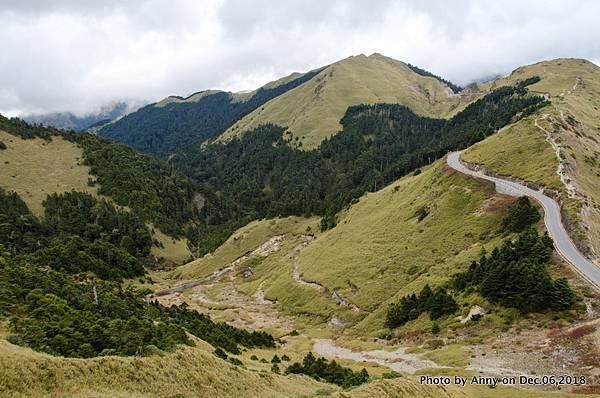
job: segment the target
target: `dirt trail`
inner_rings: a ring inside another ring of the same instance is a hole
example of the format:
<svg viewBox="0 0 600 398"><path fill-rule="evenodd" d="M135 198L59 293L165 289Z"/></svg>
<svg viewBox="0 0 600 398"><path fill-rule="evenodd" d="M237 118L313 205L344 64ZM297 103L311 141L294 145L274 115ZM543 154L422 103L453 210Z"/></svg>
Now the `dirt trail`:
<svg viewBox="0 0 600 398"><path fill-rule="evenodd" d="M295 247L293 251L293 265L292 278L299 284L318 291L324 293L328 290L322 285L316 282L305 281L301 276L299 266L299 255L314 238L311 236L301 236L302 243Z"/></svg>
<svg viewBox="0 0 600 398"><path fill-rule="evenodd" d="M253 257L266 257L272 253L278 251L286 235L278 235L271 238L256 249L239 257L222 269L215 271L211 274L205 277L177 285L176 286L153 293L149 298L176 293L180 293L184 291L195 287L199 285L205 284L216 281L226 274L232 271L240 264Z"/></svg>
<svg viewBox="0 0 600 398"><path fill-rule="evenodd" d="M299 256L302 251L315 237L303 235L301 236L302 242L293 251L293 265L292 278L301 285L318 291L325 294L329 295L329 289L319 283L302 279L299 267ZM331 293L331 299L341 306L350 308L356 312L360 311L359 307L343 298L337 291L333 290Z"/></svg>
<svg viewBox="0 0 600 398"><path fill-rule="evenodd" d="M552 134L552 133L540 125L538 121L549 119L551 115L547 114L543 114L534 120L534 126L544 133L546 140L550 143L554 150L559 163L556 172L564 186L566 187L568 196L570 198L575 198L577 195L577 188L571 177L567 173L564 160L561 155L561 146ZM564 116L562 111L560 110L561 116L564 122Z"/></svg>
<svg viewBox="0 0 600 398"><path fill-rule="evenodd" d="M377 350L365 351L356 351L346 348L337 346L333 340L323 339L315 339L313 350L318 354L330 358L336 358L352 360L358 362L372 362L389 368L395 371L413 373L421 369L428 368L444 368L431 360L420 358L414 354L407 354L404 348L400 348L394 351Z"/></svg>
<svg viewBox="0 0 600 398"><path fill-rule="evenodd" d="M251 258L258 257L266 257L279 250L288 235L279 235L271 238L254 250L239 257L229 264L205 277L183 283L154 293L146 297L147 301L157 300L163 304L168 306L182 303L186 301L201 312L213 314L226 319L231 318L238 318L228 321L232 325L245 327L260 328L276 325L287 327L290 323L288 319L283 326L272 301L265 299L262 283L251 297L239 292L235 287L233 271L241 264ZM301 243L295 247L289 256L293 264L292 278L298 283L318 291L329 296L329 289L319 283L306 281L301 278L298 262L298 257L301 252L315 237L308 235L300 235ZM334 290L330 296L338 305L351 308L355 311L359 311L358 307L344 299ZM218 292L219 298L209 298L207 294L209 290ZM220 280L227 274L231 274L227 281ZM185 291L187 297L182 296Z"/></svg>

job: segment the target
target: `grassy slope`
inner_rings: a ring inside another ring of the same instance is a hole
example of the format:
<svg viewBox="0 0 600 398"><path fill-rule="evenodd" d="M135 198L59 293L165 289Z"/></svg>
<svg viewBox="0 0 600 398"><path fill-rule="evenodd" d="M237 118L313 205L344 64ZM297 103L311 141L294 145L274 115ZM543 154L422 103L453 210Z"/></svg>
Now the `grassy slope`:
<svg viewBox="0 0 600 398"><path fill-rule="evenodd" d="M324 234L306 249L300 256L300 268L307 279L319 281L330 288L338 290L344 296L369 314L355 328L360 334L372 334L382 328L387 303L405 294L420 290L427 283L436 286L446 281L449 276L467 266L470 260L478 255L484 243L496 243L496 234L505 204L503 200L490 207L491 186L447 172L442 161L438 161L418 176L409 176L382 190L368 195L342 215L338 226ZM430 214L420 223L416 221L415 212L425 205L430 209Z"/></svg>
<svg viewBox="0 0 600 398"><path fill-rule="evenodd" d="M90 173L89 167L80 163L83 158L82 149L75 144L60 137L52 137L52 141L46 141L40 138L26 140L0 130L0 141L6 145L8 149L0 150L1 165L0 170L0 187L17 192L36 216L43 217L43 208L42 203L49 194L66 192L73 190L97 195L97 188L88 186L88 179L96 180ZM183 240L173 240L155 228L156 233L154 237L163 243L163 248L153 247L152 253L175 263L182 263L188 259L191 254Z"/></svg>
<svg viewBox="0 0 600 398"><path fill-rule="evenodd" d="M483 86L482 89L489 89L538 74L543 80L531 86L530 90L547 94L553 104L497 135L492 136L468 150L463 155L465 160L483 164L495 171L554 188L559 187L571 218L575 221L581 221L578 238L587 240L596 258L600 259L600 79L600 68L590 62L574 59L557 59L519 68L509 76ZM564 183L560 182L557 175L558 159L552 146L546 139L545 133L534 125L536 118L539 125L548 131L560 147L560 155L569 179L577 184L577 203L568 199Z"/></svg>
<svg viewBox="0 0 600 398"><path fill-rule="evenodd" d="M485 164L500 174L518 176L522 179L557 190L565 189L556 172L558 164L553 148L534 125L535 116L530 116L503 129L499 132L489 137L484 141L476 144L463 152L462 159L474 163Z"/></svg>
<svg viewBox="0 0 600 398"><path fill-rule="evenodd" d="M89 167L79 164L82 157L82 150L72 143L60 137L55 137L49 142L39 138L25 140L0 130L0 140L7 145L7 149L0 151L2 162L0 169L0 186L18 193L32 211L38 216L43 215L42 201L51 193L59 193L72 190L87 192L96 195L96 189L87 185L88 178L90 178Z"/></svg>
<svg viewBox="0 0 600 398"><path fill-rule="evenodd" d="M494 389L472 386L464 388L453 386L428 386L420 384L417 377L403 377L392 380L378 380L349 391L340 391L336 386L319 383L307 377L293 376L280 376L269 372L270 364L263 365L244 358L251 368L258 370L249 370L232 365L215 357L204 349L187 347L163 356L143 357L104 357L92 359L67 359L34 352L29 349L13 345L0 338L0 367L4 370L0 379L0 395L14 397L117 397L122 398L145 397L260 397L296 397L323 396L355 398L380 398L445 397L450 398L501 397L509 395L518 398L545 397L574 397L579 395L556 392L549 392L501 387ZM251 351L260 357L269 359L274 353Z"/></svg>
<svg viewBox="0 0 600 398"><path fill-rule="evenodd" d="M153 239L157 239L162 245L162 247L152 246L151 253L156 257L161 257L176 264L183 264L188 261L193 256L187 245L187 239L175 239L165 234L151 224L150 226L150 231L153 231L152 235Z"/></svg>
<svg viewBox="0 0 600 398"><path fill-rule="evenodd" d="M403 63L377 54L367 57L363 55L351 57L330 65L306 83L268 102L236 123L221 136L223 140L268 122L288 127L293 136L299 137L305 148L314 148L326 137L333 135L341 128L339 122L349 106L364 103L400 103L407 106L417 113L429 116L446 116L465 106L469 97L450 96L451 91L435 79L418 75L411 70Z"/></svg>
<svg viewBox="0 0 600 398"><path fill-rule="evenodd" d="M252 251L271 238L278 235L287 234L298 234L307 233L307 228L310 228L311 233L318 231L319 221L316 217L309 218L293 217L254 221L236 231L229 239L214 252L180 267L173 271L171 277L184 280L201 278L208 275L214 271L223 268L246 253Z"/></svg>
<svg viewBox="0 0 600 398"><path fill-rule="evenodd" d="M119 397L169 397L179 394L184 397L200 396L205 397L234 397L238 396L287 397L312 395L321 388L332 388L308 378L293 376L279 376L270 372L262 373L246 370L219 359L204 349L186 347L164 356L142 357L103 357L92 359L71 359L51 356L13 345L4 340L0 340L0 368L2 372L0 379L0 395L18 397L98 397L102 396Z"/></svg>
<svg viewBox="0 0 600 398"><path fill-rule="evenodd" d="M250 278L236 278L236 288L248 295L253 295L259 288L263 289L266 298L277 302L279 310L288 315L302 315L302 319L314 325L326 323L334 315L355 326L356 333L373 335L383 328L383 320L388 301L401 295L418 290L426 283L438 285L446 280L448 276L467 266L472 259L478 256L483 244L494 245L500 240L496 234L506 201L497 197L491 200L491 186L450 173L443 167L443 161L439 161L416 176L408 176L380 191L363 196L359 202L342 214L338 226L317 236L304 250L299 250L306 228L303 223L285 238L280 249L267 257L249 259L238 267L250 266L255 274ZM237 232L227 243L213 254L177 269L171 275L182 280L203 276L223 267L241 255L256 248L270 237L287 231L281 227L275 232L269 224L279 225L280 221L263 220L253 223ZM303 279L321 283L329 289L330 294L325 294L300 284L291 277L296 258ZM345 298L359 306L362 311L356 312L338 305L331 299L331 290L336 290ZM432 213L420 223L416 223L415 212L423 206L428 206ZM411 327L425 329L430 327L429 321L420 319Z"/></svg>

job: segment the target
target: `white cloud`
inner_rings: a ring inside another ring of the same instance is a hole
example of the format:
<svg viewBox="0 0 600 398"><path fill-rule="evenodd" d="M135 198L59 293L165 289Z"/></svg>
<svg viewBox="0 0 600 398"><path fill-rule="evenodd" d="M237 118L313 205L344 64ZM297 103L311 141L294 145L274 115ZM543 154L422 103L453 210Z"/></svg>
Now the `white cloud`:
<svg viewBox="0 0 600 398"><path fill-rule="evenodd" d="M508 72L519 65L557 57L579 57L597 61L600 57L600 27L597 23L600 7L598 1L452 1L352 1L281 0L276 2L264 0L149 0L137 2L107 1L38 1L3 0L0 12L2 55L0 59L0 112L20 113L70 110L81 113L116 99L133 98L156 100L170 94L185 95L205 88L250 89L291 72L308 70L354 54L377 52L418 65L459 83L466 83L479 77Z"/></svg>

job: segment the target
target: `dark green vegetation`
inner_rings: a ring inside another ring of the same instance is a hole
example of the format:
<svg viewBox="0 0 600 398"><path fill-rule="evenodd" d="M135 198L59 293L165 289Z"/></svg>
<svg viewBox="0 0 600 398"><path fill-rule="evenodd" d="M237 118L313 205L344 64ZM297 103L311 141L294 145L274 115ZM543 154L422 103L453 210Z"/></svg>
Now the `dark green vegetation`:
<svg viewBox="0 0 600 398"><path fill-rule="evenodd" d="M143 152L161 157L165 156L179 148L214 137L226 129L236 121L268 101L292 89L309 80L319 72L318 70L307 73L296 79L273 88L259 88L251 98L244 101L235 101L231 94L226 92L218 92L205 96L198 101L180 102L174 102L162 106L150 105L124 117L119 120L100 129L99 134L130 146Z"/></svg>
<svg viewBox="0 0 600 398"><path fill-rule="evenodd" d="M406 65L413 71L418 74L422 76L435 78L436 79L441 82L447 85L455 94L460 92L463 88L457 85L456 85L449 81L444 79L439 76L432 73L426 70L420 68L409 63L409 64Z"/></svg>
<svg viewBox="0 0 600 398"><path fill-rule="evenodd" d="M459 290L476 291L491 302L507 307L517 308L524 313L528 312L550 310L564 310L569 308L575 303L575 295L565 278L553 279L550 274L548 268L553 249L552 239L546 234L541 236L532 228L520 234L517 240L513 241L509 239L504 242L500 248L495 248L490 255L482 255L478 262L474 261L466 272L455 275L452 285Z"/></svg>
<svg viewBox="0 0 600 398"><path fill-rule="evenodd" d="M322 380L339 385L346 388L363 384L369 380L369 374L364 368L359 372L355 372L348 368L342 366L335 362L335 360L329 361L322 357L317 359L310 351L303 359L302 364L295 362L286 369L286 374L305 374L317 380Z"/></svg>
<svg viewBox="0 0 600 398"><path fill-rule="evenodd" d="M518 198L517 202L513 205L511 207L507 216L503 221L503 226L507 232L519 232L523 231L533 224L537 223L541 217L538 211L528 198L529 197L523 196Z"/></svg>
<svg viewBox="0 0 600 398"><path fill-rule="evenodd" d="M420 117L404 106L387 104L361 105L349 108L341 122L344 129L329 139L325 140L317 150L304 151L293 148L286 142L290 139L284 128L272 125L264 125L226 143L210 144L204 148L191 147L175 156L173 163L201 185L201 191L207 194L207 203L203 209L206 225L200 226L202 241L200 247L213 249L235 229L256 218L280 216L317 214L323 216L323 229L335 226L336 213L368 191L377 190L406 174L443 156L449 151L467 147L491 134L520 115L527 114L546 104L542 98L528 95L524 87L502 87L475 102L450 120Z"/></svg>
<svg viewBox="0 0 600 398"><path fill-rule="evenodd" d="M146 303L138 291L122 288L119 282L122 278L143 275L152 242L144 221L149 220L173 235L182 234L187 217L197 216L197 210L192 204L193 185L190 180L175 174L163 163L138 154L130 149L87 134L77 134L29 125L19 120L0 117L0 129L24 138L39 137L45 139L58 135L81 145L86 163L96 177L100 193L110 195L115 202L129 207L132 211L116 208L111 202L78 192L50 195L44 202L44 217L39 221L16 193L0 191L0 318L10 318L11 341L56 355L83 357L114 354L121 355L147 354L173 349L180 344L193 344L186 334L190 333L230 352L239 353L238 345L274 347L273 337L263 332L250 332L212 321L208 318L184 307L165 308L155 303Z"/></svg>
<svg viewBox="0 0 600 398"><path fill-rule="evenodd" d="M10 318L11 342L56 355L82 357L114 354L119 355L150 354L173 349L180 344L193 344L186 334L190 333L226 351L239 354L238 345L249 347L274 347L273 337L263 332L251 332L235 328L224 323L217 323L185 306L165 308L156 303L144 302L142 293L133 289L122 289L120 279L145 274L144 266L152 244L150 234L142 220L131 212L119 209L104 199L98 199L86 193L73 192L50 195L44 202L44 216L41 221L32 215L26 205L17 194L0 189L0 318Z"/></svg>
<svg viewBox="0 0 600 398"><path fill-rule="evenodd" d="M16 193L8 193L0 188L0 242L11 254L25 257L28 263L45 266L71 274L91 272L104 279L118 279L144 274L144 259L149 255L152 242L150 235L142 221L132 213L117 209L104 199L98 200L89 194L73 192L59 195L51 194L44 203L45 215L41 222L30 213L26 205Z"/></svg>
<svg viewBox="0 0 600 398"><path fill-rule="evenodd" d="M434 292L427 284L421 291L418 296L413 293L404 297L397 303L392 303L388 308L386 319L386 327L393 328L400 326L411 320L417 319L421 313L428 312L431 319L437 319L445 315L454 313L458 308L457 303L444 287L438 287Z"/></svg>
<svg viewBox="0 0 600 398"><path fill-rule="evenodd" d="M217 347L220 347L234 354L242 354L237 345L239 344L245 347L275 347L275 343L273 338L270 334L260 331L249 331L231 326L225 323L213 323L208 317L188 309L187 303L178 306L172 306L166 309L160 307L174 320L187 331L199 337Z"/></svg>
<svg viewBox="0 0 600 398"><path fill-rule="evenodd" d="M174 349L181 344L194 345L185 332L190 333L220 348L235 353L240 353L238 344L247 347L274 347L273 337L262 332L250 332L232 327L223 323L214 323L207 317L194 311L187 310L184 306L165 308L156 303L146 303L138 291L131 289L124 289L116 282L91 279L83 275L75 276L26 263L22 258L11 258L5 251L0 256L0 319L8 317L10 321L11 342L55 355L74 357L91 357L101 355L146 355Z"/></svg>
<svg viewBox="0 0 600 398"><path fill-rule="evenodd" d="M30 125L16 118L10 119L0 116L0 129L14 135L27 139L39 137L47 140L54 136L60 136L81 146L83 150L83 163L91 167L91 174L97 178L89 184L99 184L98 192L103 195L110 196L115 203L130 208L141 219L152 222L164 232L174 237L178 237L186 234L194 241L194 222L199 219L199 208L194 203L195 185L192 181L175 172L167 164L136 152L129 148L90 134L79 134L56 129Z"/></svg>

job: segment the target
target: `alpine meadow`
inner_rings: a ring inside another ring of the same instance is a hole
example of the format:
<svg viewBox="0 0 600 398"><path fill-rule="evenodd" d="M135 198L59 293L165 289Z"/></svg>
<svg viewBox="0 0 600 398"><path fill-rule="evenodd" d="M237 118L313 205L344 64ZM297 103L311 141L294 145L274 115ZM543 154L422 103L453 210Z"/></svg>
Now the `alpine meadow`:
<svg viewBox="0 0 600 398"><path fill-rule="evenodd" d="M5 397L499 397L600 397L600 75L597 19L600 9L594 2L519 4L509 1L501 11L491 2L440 3L379 2L369 5L353 0L331 3L194 2L178 0L168 5L163 2L7 4L0 16L8 33L0 33L7 59L0 66L0 186L0 396Z"/></svg>

